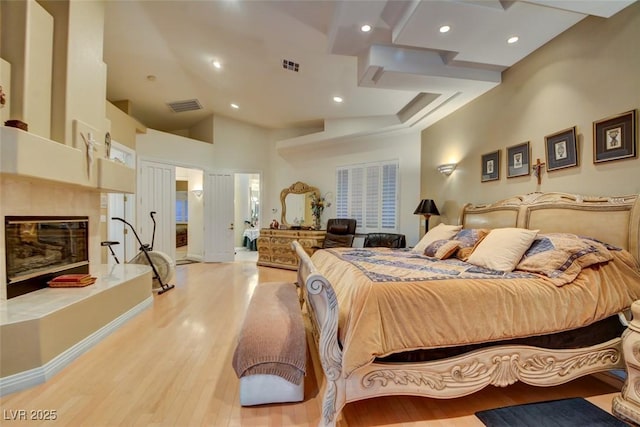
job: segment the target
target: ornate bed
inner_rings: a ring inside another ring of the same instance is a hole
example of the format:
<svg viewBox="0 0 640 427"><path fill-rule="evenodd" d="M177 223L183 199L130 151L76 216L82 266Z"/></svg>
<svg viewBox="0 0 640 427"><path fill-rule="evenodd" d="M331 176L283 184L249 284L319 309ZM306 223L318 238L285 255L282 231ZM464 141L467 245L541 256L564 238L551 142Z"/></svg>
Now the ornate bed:
<svg viewBox="0 0 640 427"><path fill-rule="evenodd" d="M555 315L563 311L548 310L551 330L547 331L539 325L528 330L528 318L519 315L535 309L527 305L518 306L513 301L542 298L534 294L523 297L515 288L524 289L540 275L516 271L504 275L503 282L489 278L488 270L471 271L472 278L466 283L438 277L428 283L429 291L417 291L425 280L413 277L421 256L406 250L339 249L319 251L310 258L296 241L293 245L300 259L298 281L310 320L325 378L321 425L335 425L341 409L349 402L385 395L413 395L437 398L454 398L470 394L489 385L506 386L518 381L538 386L550 386L564 383L584 375L626 367L628 375L622 394L614 399L613 412L620 417L637 423L640 419L640 301L640 272L637 264L640 257L640 201L636 195L610 198L580 196L561 193L533 193L486 205L464 205L459 223L466 229L495 229L512 228L536 230L540 233L570 233L603 241L613 254L613 259L581 270L573 282L552 285L548 279L543 291L565 298L555 302L567 308L563 316ZM558 335L561 341L568 339L564 334L589 328L614 318L619 320L619 329L594 342L595 335L587 330L592 342L566 346L546 345L547 341L535 339ZM492 296L484 309L496 319L508 317L509 321L480 324L470 306L457 304L465 299L484 304L478 290L485 286L490 294L494 286L506 288L513 299L500 295L505 311L497 311ZM378 265L400 263L411 267L405 282L386 277L383 267L376 271L368 270L366 257L379 258ZM399 283L408 289L408 299L420 300L420 292L430 295L441 305L429 305L422 313L392 293ZM487 336L477 343L466 335L465 328L474 329L475 323ZM436 311L447 311L451 305L459 317L438 317ZM633 311L634 319L628 327L624 314ZM458 293L468 282L473 294ZM589 295L598 294L592 301L580 294L583 287ZM453 261L454 268L465 269L463 261ZM400 315L406 312L415 317L409 322ZM363 280L367 283L359 288L349 285ZM576 305L568 299L576 291ZM427 338L414 336L429 330ZM424 345L425 339L433 340L433 345ZM567 317L558 323L550 318ZM499 336L503 328L509 339ZM449 341L454 334L461 342ZM368 317L375 326L364 323Z"/></svg>

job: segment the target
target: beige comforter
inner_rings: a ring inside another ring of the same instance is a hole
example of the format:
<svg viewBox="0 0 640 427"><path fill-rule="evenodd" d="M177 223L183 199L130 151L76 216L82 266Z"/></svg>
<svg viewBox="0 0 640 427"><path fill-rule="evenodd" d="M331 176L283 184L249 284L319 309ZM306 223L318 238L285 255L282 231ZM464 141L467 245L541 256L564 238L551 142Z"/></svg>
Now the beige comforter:
<svg viewBox="0 0 640 427"><path fill-rule="evenodd" d="M625 251L612 251L614 259L608 263L584 269L572 283L559 287L539 275L516 271L502 275L455 259L440 261L415 254L409 251L393 251L388 249L364 250L341 248L316 251L311 260L335 289L339 306L339 339L343 346L343 367L346 375L380 357L401 351L480 343L551 333L585 326L628 308L633 301L640 298L640 276L637 265L631 254Z"/></svg>

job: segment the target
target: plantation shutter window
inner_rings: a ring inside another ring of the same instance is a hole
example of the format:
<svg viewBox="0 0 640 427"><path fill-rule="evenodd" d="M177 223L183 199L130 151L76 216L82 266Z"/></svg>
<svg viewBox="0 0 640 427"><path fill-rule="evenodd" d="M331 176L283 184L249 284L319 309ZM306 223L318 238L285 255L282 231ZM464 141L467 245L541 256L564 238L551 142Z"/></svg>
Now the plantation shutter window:
<svg viewBox="0 0 640 427"><path fill-rule="evenodd" d="M393 232L398 230L397 208L398 204L398 160L339 167L336 172L336 217L341 218L353 218L357 220L358 232L362 233L379 232Z"/></svg>

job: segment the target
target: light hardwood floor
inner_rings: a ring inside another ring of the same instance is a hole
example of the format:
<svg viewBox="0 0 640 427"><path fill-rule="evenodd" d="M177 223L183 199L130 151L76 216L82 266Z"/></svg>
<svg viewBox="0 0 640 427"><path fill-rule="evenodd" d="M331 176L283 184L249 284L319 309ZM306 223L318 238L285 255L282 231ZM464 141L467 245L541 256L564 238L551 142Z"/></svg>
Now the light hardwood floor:
<svg viewBox="0 0 640 427"><path fill-rule="evenodd" d="M231 364L236 339L249 300L257 283L270 281L295 280L295 272L256 266L254 262L238 261L233 263L217 264L196 263L177 267L176 288L160 296L155 296L153 306L124 325L44 384L0 398L0 426L78 426L316 426L320 416L321 397L314 370L310 368L305 384L305 401L297 404L278 404L243 408L238 404L239 383ZM535 388L520 384L504 388L491 387L465 398L440 400L412 397L389 397L368 400L347 404L339 426L483 426L472 414L479 410L522 403L582 396L608 411L616 389L592 377L587 377L559 387ZM56 412L56 421L13 421L9 419L20 410L51 410Z"/></svg>

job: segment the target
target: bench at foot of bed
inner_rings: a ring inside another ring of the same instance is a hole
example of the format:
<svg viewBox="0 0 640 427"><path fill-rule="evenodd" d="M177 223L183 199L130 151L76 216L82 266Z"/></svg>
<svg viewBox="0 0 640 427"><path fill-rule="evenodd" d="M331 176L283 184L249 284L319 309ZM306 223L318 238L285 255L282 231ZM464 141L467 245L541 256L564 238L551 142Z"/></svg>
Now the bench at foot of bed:
<svg viewBox="0 0 640 427"><path fill-rule="evenodd" d="M290 402L298 402L304 400L304 378L306 366L306 337L302 314L295 284L283 282L260 283L256 288L248 307L233 358L233 366L240 380L240 405L246 406L271 403Z"/></svg>

